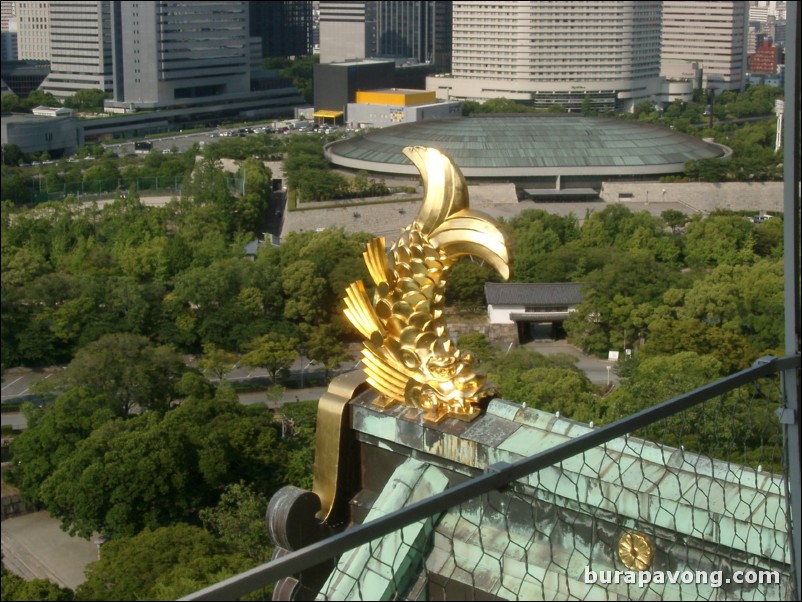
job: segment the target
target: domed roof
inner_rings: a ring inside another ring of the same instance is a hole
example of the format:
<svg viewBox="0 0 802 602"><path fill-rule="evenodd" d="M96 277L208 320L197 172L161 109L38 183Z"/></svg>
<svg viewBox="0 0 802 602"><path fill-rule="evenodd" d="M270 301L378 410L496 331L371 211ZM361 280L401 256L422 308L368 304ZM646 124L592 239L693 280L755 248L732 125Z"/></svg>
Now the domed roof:
<svg viewBox="0 0 802 602"><path fill-rule="evenodd" d="M685 161L724 156L727 149L665 127L646 124L631 120L548 114L489 115L417 122L380 129L332 143L326 147L328 159L337 166L376 172L417 175L417 170L402 153L403 147L416 145L434 147L450 155L466 177L521 177L567 175L584 176L657 175L683 172Z"/></svg>

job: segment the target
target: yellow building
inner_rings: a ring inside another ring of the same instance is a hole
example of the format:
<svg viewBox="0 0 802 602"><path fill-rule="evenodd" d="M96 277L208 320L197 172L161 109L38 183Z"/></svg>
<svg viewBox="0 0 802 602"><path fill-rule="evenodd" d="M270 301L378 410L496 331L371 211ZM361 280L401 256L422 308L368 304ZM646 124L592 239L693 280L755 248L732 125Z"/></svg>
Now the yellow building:
<svg viewBox="0 0 802 602"><path fill-rule="evenodd" d="M355 99L357 104L389 105L392 106L413 106L425 104L434 104L436 101L436 93L431 91L395 88L364 91L357 91Z"/></svg>

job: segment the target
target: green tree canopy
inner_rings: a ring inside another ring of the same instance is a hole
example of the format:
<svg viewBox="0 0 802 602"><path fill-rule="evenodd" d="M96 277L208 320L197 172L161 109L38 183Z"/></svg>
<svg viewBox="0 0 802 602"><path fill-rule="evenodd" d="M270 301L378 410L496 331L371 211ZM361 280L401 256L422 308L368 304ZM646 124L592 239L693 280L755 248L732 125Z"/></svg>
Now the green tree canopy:
<svg viewBox="0 0 802 602"><path fill-rule="evenodd" d="M284 482L282 452L276 449L277 427L265 408L249 409L239 404L236 395L228 395L223 388L215 399L187 399L181 406L162 415L150 412L127 420L117 419L103 423L75 447L74 451L61 460L40 488L40 498L51 513L62 520L64 528L85 538L98 531L110 537L131 536L146 528L153 529L180 521L196 521L198 509L215 504L224 485L243 479L270 494Z"/></svg>
<svg viewBox="0 0 802 602"><path fill-rule="evenodd" d="M77 598L84 600L159 600L176 599L250 568L252 564L240 555L230 552L226 545L199 527L182 524L177 524L152 530L148 529L137 535L112 540L103 545L100 560L90 564L87 570L87 579L77 590Z"/></svg>
<svg viewBox="0 0 802 602"><path fill-rule="evenodd" d="M245 365L264 368L270 373L271 379L275 384L280 372L287 370L298 356L298 341L280 333L272 333L257 338L248 343L245 347L248 352L243 356L241 361Z"/></svg>
<svg viewBox="0 0 802 602"><path fill-rule="evenodd" d="M146 337L127 334L109 334L79 350L65 372L65 381L68 386L82 386L91 395L104 398L115 415L123 417L129 416L136 410L166 410L175 392L175 387L185 368L181 357L168 347L152 345Z"/></svg>
<svg viewBox="0 0 802 602"><path fill-rule="evenodd" d="M9 571L3 565L1 584L2 594L0 598L4 601L26 601L30 600L49 601L70 601L74 599L73 592L66 588L62 588L49 580L41 579L26 580Z"/></svg>
<svg viewBox="0 0 802 602"><path fill-rule="evenodd" d="M200 513L200 518L206 528L219 537L229 548L255 561L262 562L269 560L272 550L265 522L265 513L269 502L264 496L244 482L244 481L226 486L217 505L212 508L203 509Z"/></svg>

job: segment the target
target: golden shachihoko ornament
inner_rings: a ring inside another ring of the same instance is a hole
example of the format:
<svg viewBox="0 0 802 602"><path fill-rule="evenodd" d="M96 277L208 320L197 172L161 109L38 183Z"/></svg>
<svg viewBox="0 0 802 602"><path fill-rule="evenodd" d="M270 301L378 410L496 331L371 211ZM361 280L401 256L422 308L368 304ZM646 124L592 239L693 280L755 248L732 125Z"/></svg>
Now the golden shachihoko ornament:
<svg viewBox="0 0 802 602"><path fill-rule="evenodd" d="M481 402L497 393L483 374L474 372L474 354L459 349L451 339L443 314L445 288L450 269L460 256L471 255L493 266L506 280L509 276L509 259L505 238L492 218L469 208L467 186L460 171L446 155L433 148L407 147L403 151L421 173L426 191L420 213L387 253L383 236L372 240L363 255L375 289L372 302L361 280L346 288L345 315L365 339L362 355L367 382L382 395L384 405L403 403L426 411L425 419L437 422L448 416L471 420L479 414Z"/></svg>

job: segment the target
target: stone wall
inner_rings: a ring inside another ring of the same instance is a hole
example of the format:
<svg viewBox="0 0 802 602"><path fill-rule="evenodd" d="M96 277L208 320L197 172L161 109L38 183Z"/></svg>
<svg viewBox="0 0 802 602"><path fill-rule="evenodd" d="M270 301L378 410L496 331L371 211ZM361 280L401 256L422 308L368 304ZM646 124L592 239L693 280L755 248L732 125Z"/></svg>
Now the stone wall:
<svg viewBox="0 0 802 602"><path fill-rule="evenodd" d="M23 515L35 511L34 507L24 501L19 493L2 494L0 512L0 520L4 520L11 517Z"/></svg>
<svg viewBox="0 0 802 602"><path fill-rule="evenodd" d="M341 206L334 206L336 202L320 203L321 209L314 209L315 203L302 204L300 210L286 212L281 234L283 240L289 232L308 231L331 227L340 228L349 233L366 232L379 236L385 236L388 243L395 241L403 229L411 223L420 209L423 191L420 187L417 195L398 195L396 202L387 202L391 197L383 197L373 204L356 205L354 201L343 201ZM471 209L486 210L500 204L509 205L518 203L514 184L491 184L489 185L469 186L470 203Z"/></svg>
<svg viewBox="0 0 802 602"><path fill-rule="evenodd" d="M735 211L770 211L779 212L783 211L783 182L773 182L747 183L742 182L712 183L608 182L604 182L599 196L607 203L681 203L696 212L708 213L718 209L727 209Z"/></svg>

